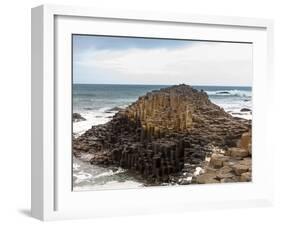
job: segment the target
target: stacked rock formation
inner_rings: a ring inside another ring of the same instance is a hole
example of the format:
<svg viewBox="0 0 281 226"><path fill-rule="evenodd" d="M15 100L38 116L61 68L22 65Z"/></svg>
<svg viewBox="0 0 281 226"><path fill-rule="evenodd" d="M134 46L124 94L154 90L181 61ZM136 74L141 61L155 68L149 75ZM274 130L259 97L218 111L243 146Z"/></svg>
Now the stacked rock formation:
<svg viewBox="0 0 281 226"><path fill-rule="evenodd" d="M251 132L247 132L242 134L241 138L238 142L238 146L236 147L229 148L226 150L221 150L214 152L211 156L210 160L204 168L204 172L197 177L196 180L197 183L208 183L231 182L247 182L251 181L252 174L251 143Z"/></svg>
<svg viewBox="0 0 281 226"><path fill-rule="evenodd" d="M221 108L210 101L207 95L204 91L199 91L187 85L178 85L150 92L140 98L124 110L119 111L109 123L98 126L94 126L84 134L74 140L73 144L74 154L78 156L85 152L94 154L91 160L93 164L111 165L112 164L127 168L139 173L151 181L169 181L169 175L173 175L181 171L187 163L197 165L204 161L206 154L212 151L211 146L217 146L224 149L237 146L237 142L243 133L248 131L251 125L249 121L233 117L227 113Z"/></svg>

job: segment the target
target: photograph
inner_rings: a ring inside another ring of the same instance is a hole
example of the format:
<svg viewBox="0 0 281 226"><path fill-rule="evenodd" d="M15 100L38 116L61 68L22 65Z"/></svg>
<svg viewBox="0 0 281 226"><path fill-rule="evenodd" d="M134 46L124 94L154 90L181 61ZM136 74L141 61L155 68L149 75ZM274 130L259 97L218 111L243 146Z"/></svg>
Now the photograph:
<svg viewBox="0 0 281 226"><path fill-rule="evenodd" d="M219 184L252 182L252 101L253 63L253 42L234 42L168 38L115 36L88 34L72 34L72 191L81 191L142 188L157 186L200 186L213 183Z"/></svg>

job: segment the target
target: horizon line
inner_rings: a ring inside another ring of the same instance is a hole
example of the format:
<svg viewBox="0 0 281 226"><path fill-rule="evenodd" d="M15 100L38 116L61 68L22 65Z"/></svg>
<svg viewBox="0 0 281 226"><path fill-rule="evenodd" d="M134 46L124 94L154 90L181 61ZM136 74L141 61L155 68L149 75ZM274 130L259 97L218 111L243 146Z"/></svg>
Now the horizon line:
<svg viewBox="0 0 281 226"><path fill-rule="evenodd" d="M137 85L135 86L139 85L142 86L140 85L151 86L173 86L183 84L188 85L190 84L184 84L186 83L173 84L129 84L123 83L125 84L117 83L71 83L74 85ZM219 86L226 87L252 87L252 85L210 85L207 84L203 85L198 84L194 85L190 85L191 86L214 86L221 87Z"/></svg>

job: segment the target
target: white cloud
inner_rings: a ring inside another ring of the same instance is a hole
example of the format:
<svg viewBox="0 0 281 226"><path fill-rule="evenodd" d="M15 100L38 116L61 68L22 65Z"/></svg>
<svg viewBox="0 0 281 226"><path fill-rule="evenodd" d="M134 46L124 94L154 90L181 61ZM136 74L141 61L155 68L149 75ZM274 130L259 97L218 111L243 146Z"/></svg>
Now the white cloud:
<svg viewBox="0 0 281 226"><path fill-rule="evenodd" d="M95 82L95 71L102 71L104 76L109 76L113 79L113 83L150 84L174 84L183 83L195 85L197 84L208 85L251 85L252 81L252 47L250 44L228 43L218 43L203 42L193 45L175 48L130 49L98 50L92 50L85 52L78 56L75 63L76 67L86 69L91 75Z"/></svg>

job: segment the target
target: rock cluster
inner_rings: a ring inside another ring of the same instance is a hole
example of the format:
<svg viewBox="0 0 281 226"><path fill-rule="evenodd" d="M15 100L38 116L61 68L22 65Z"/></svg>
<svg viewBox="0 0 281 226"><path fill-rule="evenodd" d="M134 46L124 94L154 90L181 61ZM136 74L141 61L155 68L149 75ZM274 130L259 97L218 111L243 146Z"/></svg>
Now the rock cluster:
<svg viewBox="0 0 281 226"><path fill-rule="evenodd" d="M212 147L214 146L225 149L236 147L241 135L248 131L251 126L250 121L233 117L218 106L212 103L204 91L199 91L187 85L177 85L150 92L143 96L125 109L116 113L112 120L106 124L93 127L81 136L73 140L73 153L78 156L85 152L94 154L91 160L91 164L113 165L117 165L131 170L138 173L151 182L160 181L165 181L169 182L173 176L178 175L182 172L191 171L204 162L207 154L212 152ZM240 145L245 145L242 141Z"/></svg>
<svg viewBox="0 0 281 226"><path fill-rule="evenodd" d="M75 122L84 121L87 120L78 113L73 113L72 116L72 121Z"/></svg>
<svg viewBox="0 0 281 226"><path fill-rule="evenodd" d="M200 184L208 183L231 182L247 182L251 181L252 168L251 149L251 132L247 132L243 133L241 138L238 142L238 147L228 148L226 151L222 150L213 153L209 161L204 169L204 172L197 177L196 182Z"/></svg>

